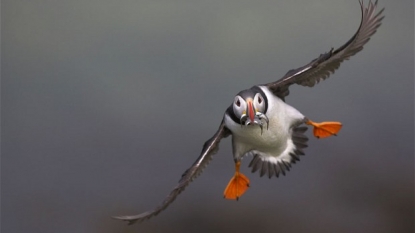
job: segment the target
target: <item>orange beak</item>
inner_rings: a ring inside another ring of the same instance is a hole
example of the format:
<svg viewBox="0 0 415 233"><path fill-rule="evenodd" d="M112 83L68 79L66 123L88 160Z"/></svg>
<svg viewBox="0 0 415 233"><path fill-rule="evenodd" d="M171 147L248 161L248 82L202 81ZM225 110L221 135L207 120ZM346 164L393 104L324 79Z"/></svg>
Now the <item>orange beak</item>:
<svg viewBox="0 0 415 233"><path fill-rule="evenodd" d="M248 115L252 123L253 121L254 123L255 113L253 106L252 101L253 100L247 100L248 108Z"/></svg>

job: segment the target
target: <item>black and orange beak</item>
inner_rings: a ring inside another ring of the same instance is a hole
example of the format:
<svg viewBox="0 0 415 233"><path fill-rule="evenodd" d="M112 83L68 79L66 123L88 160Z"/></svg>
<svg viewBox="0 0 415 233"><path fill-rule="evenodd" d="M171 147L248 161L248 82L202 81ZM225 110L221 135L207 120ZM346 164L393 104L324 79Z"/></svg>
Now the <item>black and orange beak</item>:
<svg viewBox="0 0 415 233"><path fill-rule="evenodd" d="M256 112L253 106L252 99L248 99L247 102L247 108L248 108L247 110L250 121L253 122L255 121Z"/></svg>

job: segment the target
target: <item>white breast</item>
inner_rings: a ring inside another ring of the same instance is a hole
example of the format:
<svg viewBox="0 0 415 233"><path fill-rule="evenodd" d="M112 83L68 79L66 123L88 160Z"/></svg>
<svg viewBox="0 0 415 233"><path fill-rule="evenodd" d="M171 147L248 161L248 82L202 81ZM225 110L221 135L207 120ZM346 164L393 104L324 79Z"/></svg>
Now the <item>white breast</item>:
<svg viewBox="0 0 415 233"><path fill-rule="evenodd" d="M225 123L232 133L232 138L234 154L234 158L238 159L246 155L253 154L259 154L263 160L267 160L275 163L279 160L284 160L289 161L290 159L289 153L293 151L295 147L291 139L292 131L292 127L301 124L304 120L304 116L299 111L287 104L279 98L272 94L266 87L260 86L260 87L265 94L268 100L268 107L266 115L269 119L269 126L268 131L264 125L262 136L260 127L256 125L240 127L242 125L237 124L229 117L225 115Z"/></svg>

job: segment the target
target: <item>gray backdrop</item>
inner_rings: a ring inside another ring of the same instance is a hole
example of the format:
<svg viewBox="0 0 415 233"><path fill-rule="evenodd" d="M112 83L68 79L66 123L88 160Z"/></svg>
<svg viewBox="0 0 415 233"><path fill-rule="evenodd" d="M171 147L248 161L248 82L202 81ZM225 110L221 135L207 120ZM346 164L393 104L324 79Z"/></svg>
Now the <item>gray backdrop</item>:
<svg viewBox="0 0 415 233"><path fill-rule="evenodd" d="M338 136L322 140L311 138L305 155L284 178L267 179L251 173L247 167L250 158L244 160L242 171L251 178L251 189L237 202L223 199L222 192L234 171L229 138L223 141L219 152L206 170L165 212L147 222L131 226L111 219L111 215L135 214L154 207L163 199L197 157L205 140L212 136L220 123L223 113L239 90L278 79L290 69L301 66L333 47L339 47L352 36L359 25L360 13L358 0L282 0L170 1L145 0L129 1L76 0L68 1L5 1L1 5L1 114L1 229L3 233L50 232L287 232L378 232L413 232L414 208L414 69L414 2L410 0L380 0L380 7L386 7L384 23L362 52L343 64L336 74L313 88L294 86L286 101L315 121L333 120L342 122L344 127Z"/></svg>

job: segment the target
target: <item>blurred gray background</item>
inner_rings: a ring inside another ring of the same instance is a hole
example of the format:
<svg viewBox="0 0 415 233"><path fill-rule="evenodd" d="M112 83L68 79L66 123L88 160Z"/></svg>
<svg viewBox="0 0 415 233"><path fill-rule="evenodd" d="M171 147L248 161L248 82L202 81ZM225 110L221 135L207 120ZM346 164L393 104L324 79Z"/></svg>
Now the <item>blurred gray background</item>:
<svg viewBox="0 0 415 233"><path fill-rule="evenodd" d="M380 0L379 7L386 7L384 23L362 52L343 64L336 74L313 88L293 86L287 102L315 121L333 120L342 122L344 127L338 136L322 140L311 138L305 156L282 178L261 178L247 168L250 158L244 160L242 171L251 179L251 189L237 202L223 199L222 193L234 170L230 139L222 140L221 149L202 175L164 212L149 221L130 226L109 217L113 215L136 214L156 206L168 193L183 173L198 156L204 142L215 133L224 112L238 92L253 85L277 80L290 69L302 66L333 47L339 47L353 35L360 23L360 8L357 0L264 0L188 1L126 0L18 1L4 0L1 6L1 233L160 232L367 232L414 232L414 0Z"/></svg>

